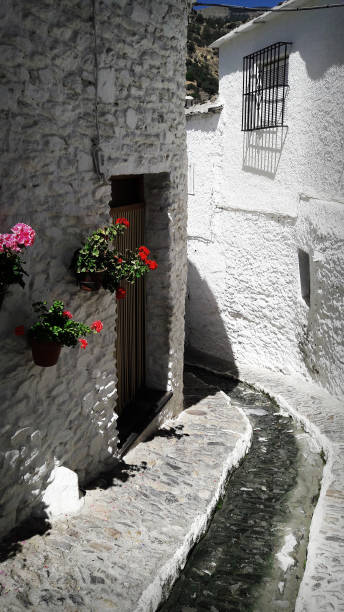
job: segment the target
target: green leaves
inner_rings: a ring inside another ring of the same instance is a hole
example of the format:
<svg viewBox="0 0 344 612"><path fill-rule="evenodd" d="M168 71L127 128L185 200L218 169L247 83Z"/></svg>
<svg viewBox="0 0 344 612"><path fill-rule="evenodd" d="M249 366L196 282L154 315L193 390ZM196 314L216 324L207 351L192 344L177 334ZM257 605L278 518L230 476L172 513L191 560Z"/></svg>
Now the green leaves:
<svg viewBox="0 0 344 612"><path fill-rule="evenodd" d="M28 275L21 264L25 263L21 259L19 254L10 250L5 248L3 252L0 255L0 287L5 287L12 284L18 284L22 287L25 288L25 283L23 279L23 275L29 276Z"/></svg>
<svg viewBox="0 0 344 612"><path fill-rule="evenodd" d="M89 272L94 272L106 269L107 262L106 262L109 252L113 254L112 243L117 236L123 233L125 226L107 226L98 229L89 236L83 246L79 249L74 266L76 273Z"/></svg>
<svg viewBox="0 0 344 612"><path fill-rule="evenodd" d="M139 256L137 251L126 250L125 253L120 252L114 245L114 240L126 230L125 225L117 224L97 229L89 236L84 244L75 255L72 264L73 269L77 274L97 272L103 272L102 283L103 288L113 293L118 288L121 281L125 280L133 284L149 270L146 264Z"/></svg>
<svg viewBox="0 0 344 612"><path fill-rule="evenodd" d="M44 341L53 341L68 346L75 346L80 337L93 332L91 328L85 324L69 318L64 314L64 303L56 299L50 308L47 308L47 302L37 302L32 305L36 313L39 314L39 319L28 331L29 338Z"/></svg>

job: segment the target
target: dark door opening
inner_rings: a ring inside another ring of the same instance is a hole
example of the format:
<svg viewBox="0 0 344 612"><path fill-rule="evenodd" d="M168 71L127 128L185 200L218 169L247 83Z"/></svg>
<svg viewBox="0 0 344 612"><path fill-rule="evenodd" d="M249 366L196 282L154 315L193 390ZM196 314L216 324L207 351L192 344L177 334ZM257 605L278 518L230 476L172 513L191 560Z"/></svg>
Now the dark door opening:
<svg viewBox="0 0 344 612"><path fill-rule="evenodd" d="M117 387L118 396L116 411L118 415L117 425L119 436L119 446L122 450L127 449L154 418L172 394L165 391L154 390L146 388L145 371L145 310L146 306L145 293L145 282L143 277L133 285L126 282L120 284L126 291L126 298L117 302L117 330L116 349L117 371L118 382ZM112 187L111 214L114 220L119 217L126 217L130 224L128 229L118 240L117 245L119 250L123 253L128 249L133 251L141 245L145 245L144 234L145 220L144 175L127 175L112 178Z"/></svg>

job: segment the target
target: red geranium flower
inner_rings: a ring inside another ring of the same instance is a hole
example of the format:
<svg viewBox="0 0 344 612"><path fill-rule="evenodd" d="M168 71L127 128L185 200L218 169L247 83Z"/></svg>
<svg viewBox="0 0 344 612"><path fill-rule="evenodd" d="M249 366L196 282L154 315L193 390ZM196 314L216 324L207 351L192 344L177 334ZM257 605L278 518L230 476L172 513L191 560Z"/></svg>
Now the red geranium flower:
<svg viewBox="0 0 344 612"><path fill-rule="evenodd" d="M16 336L23 336L25 333L25 329L24 325L20 325L15 328L14 332Z"/></svg>
<svg viewBox="0 0 344 612"><path fill-rule="evenodd" d="M79 339L79 342L82 349L86 349L86 347L88 344L88 342L84 339Z"/></svg>
<svg viewBox="0 0 344 612"><path fill-rule="evenodd" d="M91 324L90 328L98 333L103 329L103 325L101 321L100 320L96 320Z"/></svg>
<svg viewBox="0 0 344 612"><path fill-rule="evenodd" d="M143 246L140 246L138 249L140 255L142 253L146 255L147 257L150 253L150 251L147 247Z"/></svg>
<svg viewBox="0 0 344 612"><path fill-rule="evenodd" d="M147 260L148 255L142 251L140 251L139 250L138 255L143 262L146 262Z"/></svg>
<svg viewBox="0 0 344 612"><path fill-rule="evenodd" d="M156 261L147 259L146 262L147 265L150 270L155 270L158 266L157 262Z"/></svg>
<svg viewBox="0 0 344 612"><path fill-rule="evenodd" d="M71 311L64 310L62 314L69 319L72 319L73 317L73 315L69 312Z"/></svg>
<svg viewBox="0 0 344 612"><path fill-rule="evenodd" d="M126 290L120 287L116 290L116 298L119 299L124 299L126 295Z"/></svg>
<svg viewBox="0 0 344 612"><path fill-rule="evenodd" d="M130 223L129 222L126 218L117 218L115 223L118 224L125 225L123 226L129 227Z"/></svg>
<svg viewBox="0 0 344 612"><path fill-rule="evenodd" d="M115 256L116 260L117 258L117 263L122 263L123 261L124 260L120 257Z"/></svg>

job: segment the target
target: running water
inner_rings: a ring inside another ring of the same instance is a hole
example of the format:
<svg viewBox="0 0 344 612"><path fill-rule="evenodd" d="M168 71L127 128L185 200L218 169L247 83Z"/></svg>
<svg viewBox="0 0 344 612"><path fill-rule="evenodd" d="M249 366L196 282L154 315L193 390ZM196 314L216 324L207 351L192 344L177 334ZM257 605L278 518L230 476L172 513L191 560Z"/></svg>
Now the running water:
<svg viewBox="0 0 344 612"><path fill-rule="evenodd" d="M212 388L222 389L231 399L232 403L242 408L250 420L253 430L253 442L248 454L242 463L229 479L224 497L219 503L207 533L194 548L182 573L175 585L168 600L160 607L161 612L198 612L202 610L213 612L262 612L293 611L305 565L310 523L319 492L323 466L319 450L308 435L294 423L289 415L281 411L275 402L263 394L241 383L237 384L230 378L212 374L198 368L193 367L187 369Z"/></svg>

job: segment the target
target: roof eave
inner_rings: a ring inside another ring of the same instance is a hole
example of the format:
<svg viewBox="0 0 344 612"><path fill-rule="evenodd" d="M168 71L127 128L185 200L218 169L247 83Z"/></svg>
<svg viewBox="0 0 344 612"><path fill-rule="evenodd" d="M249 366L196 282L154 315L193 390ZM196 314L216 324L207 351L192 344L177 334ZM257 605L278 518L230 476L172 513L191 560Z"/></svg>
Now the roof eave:
<svg viewBox="0 0 344 612"><path fill-rule="evenodd" d="M236 37L236 36L240 34L248 31L256 27L256 25L265 23L269 21L277 16L285 15L280 12L280 8L295 8L299 7L307 2L307 0L285 0L282 5L264 13L258 17L256 17L236 28L227 34L218 39L209 45L209 48L219 48L225 43Z"/></svg>

